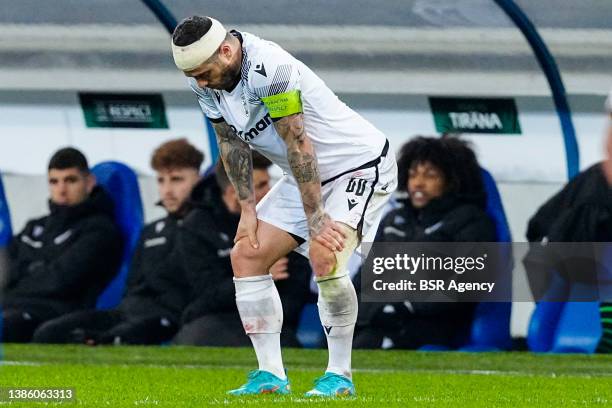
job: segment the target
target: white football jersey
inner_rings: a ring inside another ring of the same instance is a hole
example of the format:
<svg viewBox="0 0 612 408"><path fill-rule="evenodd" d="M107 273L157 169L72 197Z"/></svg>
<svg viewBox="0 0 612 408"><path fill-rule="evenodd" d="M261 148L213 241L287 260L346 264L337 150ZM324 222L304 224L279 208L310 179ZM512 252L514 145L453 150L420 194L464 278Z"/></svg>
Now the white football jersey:
<svg viewBox="0 0 612 408"><path fill-rule="evenodd" d="M300 92L306 133L314 145L321 179L324 182L348 170L356 168L379 157L386 141L384 134L341 101L314 72L275 43L264 40L252 34L233 32L242 42L243 55L241 80L231 92L199 87L195 79L189 78L190 86L197 96L204 114L213 122L223 120L234 129L240 138L280 167L288 174L292 174L287 158L286 145L275 129L267 107L263 104L263 98L296 90Z"/></svg>

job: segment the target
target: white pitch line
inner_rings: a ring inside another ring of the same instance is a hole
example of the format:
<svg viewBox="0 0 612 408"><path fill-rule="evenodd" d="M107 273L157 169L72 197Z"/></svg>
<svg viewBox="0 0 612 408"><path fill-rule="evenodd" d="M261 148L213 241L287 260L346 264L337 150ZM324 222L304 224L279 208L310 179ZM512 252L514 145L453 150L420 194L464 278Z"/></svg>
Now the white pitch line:
<svg viewBox="0 0 612 408"><path fill-rule="evenodd" d="M370 373L415 373L438 374L471 375L494 376L494 375L517 376L540 377L576 377L585 378L612 377L612 372L596 373L554 373L556 372L543 373L515 370L485 370L451 369L411 368L405 369L387 368L353 368L353 372ZM254 367L250 365L228 364L222 366L211 364L157 364L145 363L123 364L85 362L80 364L96 366L109 367L118 366L124 368L134 367L132 366L159 368L163 368L208 369L216 369L220 370L239 369L249 370ZM14 361L6 360L0 363L0 366L4 365L11 366L51 366L55 364L65 364L57 362L52 363L44 362ZM300 367L294 371L311 371L316 372L321 370L320 368L308 367Z"/></svg>
<svg viewBox="0 0 612 408"><path fill-rule="evenodd" d="M45 364L38 362L18 361L11 361L3 360L5 361L0 361L0 366L6 365L9 366L40 366Z"/></svg>

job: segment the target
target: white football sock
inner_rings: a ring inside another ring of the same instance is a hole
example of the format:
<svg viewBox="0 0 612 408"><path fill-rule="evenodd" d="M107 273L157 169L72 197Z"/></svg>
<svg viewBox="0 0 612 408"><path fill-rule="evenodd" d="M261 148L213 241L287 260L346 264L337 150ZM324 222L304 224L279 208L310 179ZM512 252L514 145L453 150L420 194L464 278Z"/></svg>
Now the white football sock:
<svg viewBox="0 0 612 408"><path fill-rule="evenodd" d="M250 338L256 353L259 365L259 370L267 371L282 379L286 379L286 375L283 364L282 359L280 343L280 333L253 333L248 335Z"/></svg>
<svg viewBox="0 0 612 408"><path fill-rule="evenodd" d="M263 275L254 277L234 278L234 282L236 290L236 302L245 331L250 338L256 354L260 370L267 371L282 379L286 377L281 355L280 336L283 320L283 313L281 301L275 285L270 275Z"/></svg>
<svg viewBox="0 0 612 408"><path fill-rule="evenodd" d="M328 346L328 365L326 371L345 376L350 379L352 379L351 362L353 335L355 324L348 326L336 326L331 328L329 334L326 329L326 334Z"/></svg>
<svg viewBox="0 0 612 408"><path fill-rule="evenodd" d="M320 318L327 338L329 355L328 366L326 371L352 378L351 367L351 355L354 329L357 317L358 302L354 287L349 277L346 275L324 280L318 280L319 292L318 306Z"/></svg>

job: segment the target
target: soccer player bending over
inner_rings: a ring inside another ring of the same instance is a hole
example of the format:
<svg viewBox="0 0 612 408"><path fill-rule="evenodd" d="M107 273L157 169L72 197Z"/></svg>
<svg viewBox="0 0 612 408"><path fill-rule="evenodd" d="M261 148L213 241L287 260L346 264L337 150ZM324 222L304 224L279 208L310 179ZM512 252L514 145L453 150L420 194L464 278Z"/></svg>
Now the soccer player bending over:
<svg viewBox="0 0 612 408"><path fill-rule="evenodd" d="M329 359L326 371L306 396L338 396L355 394L351 372L352 338L357 315L357 297L347 271L347 260L368 231L375 231L383 207L396 186L397 168L387 140L381 132L343 103L308 67L275 44L245 32L227 31L219 21L209 17L193 16L182 21L174 31L172 45L174 61L187 77L204 113L213 123L222 160L240 199L241 215L231 254L237 305L244 329L252 341L260 368L251 373L246 384L229 392L234 395L270 393L287 394L290 390L282 359L279 339L283 320L282 308L278 292L268 271L272 264L294 250L309 257L319 288L318 308L328 341ZM251 147L284 169L285 175L256 207L253 193Z"/></svg>

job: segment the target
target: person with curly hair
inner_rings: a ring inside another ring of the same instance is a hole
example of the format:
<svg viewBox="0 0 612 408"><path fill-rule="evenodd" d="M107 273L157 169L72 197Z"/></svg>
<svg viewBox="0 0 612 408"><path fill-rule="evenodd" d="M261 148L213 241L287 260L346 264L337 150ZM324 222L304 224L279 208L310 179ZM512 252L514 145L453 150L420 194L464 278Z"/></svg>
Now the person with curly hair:
<svg viewBox="0 0 612 408"><path fill-rule="evenodd" d="M466 142L456 137L428 137L418 136L406 143L400 150L398 157L398 190L405 195L400 200L401 207L388 213L381 222L376 238L376 242L492 242L496 240L494 223L485 212L486 195L481 177L481 171L474 152ZM436 303L407 301L403 303L360 303L355 348L391 348L414 349L427 344L433 344L454 347L459 345L464 340L472 320L475 303Z"/></svg>

